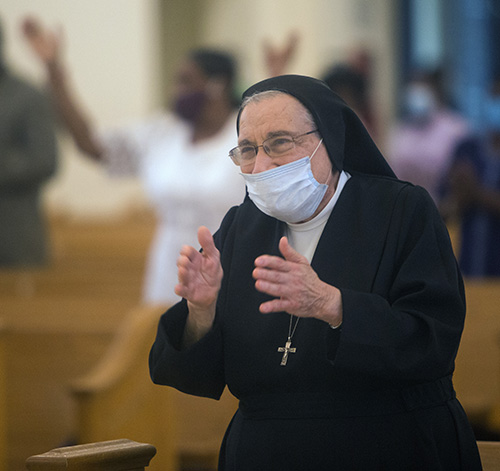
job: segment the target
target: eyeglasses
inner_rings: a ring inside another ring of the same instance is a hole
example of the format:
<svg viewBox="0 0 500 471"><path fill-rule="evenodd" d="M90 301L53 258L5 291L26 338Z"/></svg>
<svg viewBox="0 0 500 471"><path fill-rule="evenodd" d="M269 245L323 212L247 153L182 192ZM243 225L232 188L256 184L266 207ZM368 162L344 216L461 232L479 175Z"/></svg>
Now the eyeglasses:
<svg viewBox="0 0 500 471"><path fill-rule="evenodd" d="M286 134L278 136L271 137L263 141L261 145L257 146L249 145L237 146L229 151L229 156L237 166L246 166L252 164L257 155L259 147L262 147L263 149L269 157L274 158L279 157L294 149L299 138L318 132L318 128L311 131L298 135L294 137Z"/></svg>

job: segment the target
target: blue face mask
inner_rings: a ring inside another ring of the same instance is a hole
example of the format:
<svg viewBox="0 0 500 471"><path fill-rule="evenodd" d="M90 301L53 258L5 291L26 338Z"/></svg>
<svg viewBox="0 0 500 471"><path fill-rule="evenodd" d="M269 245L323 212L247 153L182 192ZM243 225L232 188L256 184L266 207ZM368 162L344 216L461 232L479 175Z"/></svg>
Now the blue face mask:
<svg viewBox="0 0 500 471"><path fill-rule="evenodd" d="M327 191L328 185L319 183L313 176L310 162L322 141L321 139L313 154L293 162L256 174L242 174L245 180L250 199L262 212L279 220L289 223L295 223L304 221L310 218L317 209Z"/></svg>

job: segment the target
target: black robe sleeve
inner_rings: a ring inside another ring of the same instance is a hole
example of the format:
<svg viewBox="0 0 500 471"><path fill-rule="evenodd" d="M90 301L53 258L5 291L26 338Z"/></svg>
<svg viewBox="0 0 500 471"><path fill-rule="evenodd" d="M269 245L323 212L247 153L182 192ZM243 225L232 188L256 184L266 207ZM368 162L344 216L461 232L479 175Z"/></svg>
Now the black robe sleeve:
<svg viewBox="0 0 500 471"><path fill-rule="evenodd" d="M171 386L185 393L217 399L221 396L225 385L224 380L221 331L217 325L199 341L187 349L181 349L180 345L188 312L186 301L182 301L170 309L161 317L156 338L150 353L149 359L150 375L154 383Z"/></svg>
<svg viewBox="0 0 500 471"><path fill-rule="evenodd" d="M465 317L465 302L462 278L458 270L447 231L436 208L423 188L407 185L399 192L388 224L384 247L370 293L347 287L341 288L343 304L343 324L339 342L333 362L336 367L352 378L381 385L397 387L431 381L452 373Z"/></svg>
<svg viewBox="0 0 500 471"><path fill-rule="evenodd" d="M185 393L219 399L225 387L222 332L220 326L218 311L212 329L205 336L192 346L186 349L180 348L188 312L187 302L183 299L163 314L160 320L155 341L150 352L149 359L150 376L154 383L171 386ZM220 228L214 236L215 243L219 250L222 248L227 231L230 227L236 208L232 208L225 217ZM217 312L224 297L219 296Z"/></svg>

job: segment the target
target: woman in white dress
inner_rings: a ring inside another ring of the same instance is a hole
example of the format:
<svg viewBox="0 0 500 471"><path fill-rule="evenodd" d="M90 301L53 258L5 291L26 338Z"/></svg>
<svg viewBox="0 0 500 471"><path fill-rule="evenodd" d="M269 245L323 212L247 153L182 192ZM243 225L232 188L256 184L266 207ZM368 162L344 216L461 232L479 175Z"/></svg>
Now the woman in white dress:
<svg viewBox="0 0 500 471"><path fill-rule="evenodd" d="M83 153L103 163L112 174L135 175L141 178L158 220L158 227L149 254L144 284L144 301L150 304L170 304L179 301L173 290L177 280L176 260L181 246L187 243L194 245L197 226L204 225L214 232L230 206L241 203L244 196L244 182L228 156L228 150L236 145L235 106L233 91L235 65L231 56L215 50L194 50L182 63L177 73L175 96L172 112L164 110L148 120L109 132L98 132L79 108L69 91L63 64L60 55L61 46L59 38L52 32L45 30L32 18L24 23L24 32L33 50L46 67L56 108L75 143Z"/></svg>

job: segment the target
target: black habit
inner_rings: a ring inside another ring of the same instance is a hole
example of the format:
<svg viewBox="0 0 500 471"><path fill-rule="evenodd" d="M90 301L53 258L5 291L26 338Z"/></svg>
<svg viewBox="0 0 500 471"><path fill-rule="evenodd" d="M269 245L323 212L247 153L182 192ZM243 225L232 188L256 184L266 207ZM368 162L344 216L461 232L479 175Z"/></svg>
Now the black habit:
<svg viewBox="0 0 500 471"><path fill-rule="evenodd" d="M224 276L218 300L215 324L209 334L185 351L180 346L188 310L184 300L163 314L150 356L151 378L157 383L171 386L190 394L218 398L226 385L241 403L229 427L221 450L220 469L228 471L330 470L437 471L480 470L481 466L473 432L452 388L452 374L465 316L464 290L446 228L426 191L380 172L360 173L350 167L351 178L347 182L321 236L311 264L321 280L342 290L343 322L340 329L333 330L328 324L313 318L300 318L286 367L280 365L283 353L277 350L287 341L290 317L287 313L260 314L259 306L267 297L255 289L252 274L255 259L262 254L279 255L278 242L284 232L285 224L260 212L249 198L229 211L214 238L221 255Z"/></svg>

